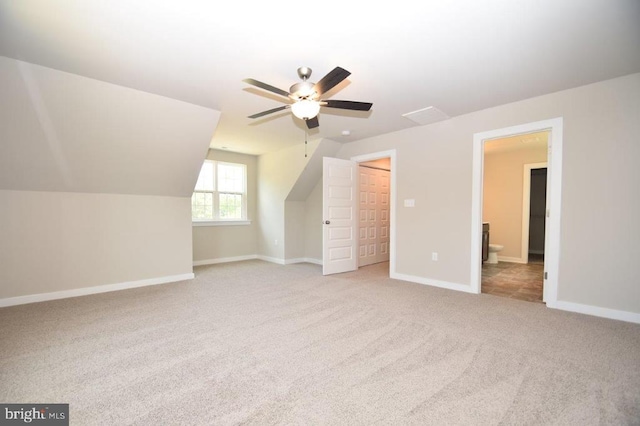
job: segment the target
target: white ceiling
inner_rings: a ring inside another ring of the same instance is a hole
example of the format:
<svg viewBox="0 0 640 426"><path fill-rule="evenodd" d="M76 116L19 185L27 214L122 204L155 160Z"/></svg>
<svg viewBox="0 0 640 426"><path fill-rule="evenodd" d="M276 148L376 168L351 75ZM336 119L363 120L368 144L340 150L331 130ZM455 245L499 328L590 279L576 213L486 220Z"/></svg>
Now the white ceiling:
<svg viewBox="0 0 640 426"><path fill-rule="evenodd" d="M0 0L0 55L212 108L223 112L210 146L258 155L304 141L305 126L287 111L253 121L245 116L282 105L278 98L242 82L243 78L253 78L286 90L298 80L296 69L303 65L313 68L312 82L339 65L353 74L328 95L333 99L374 102L370 113L322 109L319 129L310 132L309 139L329 138L343 143L418 125L401 115L433 105L451 117L498 105L640 71L640 0L397 1L375 4L332 0L320 2L280 1L221 2L190 0ZM341 136L342 130L351 130L351 136Z"/></svg>

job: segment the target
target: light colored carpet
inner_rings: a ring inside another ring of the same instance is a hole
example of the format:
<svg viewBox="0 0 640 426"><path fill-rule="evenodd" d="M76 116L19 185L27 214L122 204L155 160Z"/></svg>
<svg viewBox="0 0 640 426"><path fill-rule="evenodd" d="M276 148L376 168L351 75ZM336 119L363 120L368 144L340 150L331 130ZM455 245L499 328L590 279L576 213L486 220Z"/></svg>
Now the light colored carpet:
<svg viewBox="0 0 640 426"><path fill-rule="evenodd" d="M385 278L387 264L370 266L353 273L322 277L320 266L305 264L282 266L257 261L198 267L192 281L0 309L0 402L49 402L70 403L71 424L187 424L191 425L264 424L542 424L575 425L640 423L640 325L547 309L544 305L486 295L471 295Z"/></svg>

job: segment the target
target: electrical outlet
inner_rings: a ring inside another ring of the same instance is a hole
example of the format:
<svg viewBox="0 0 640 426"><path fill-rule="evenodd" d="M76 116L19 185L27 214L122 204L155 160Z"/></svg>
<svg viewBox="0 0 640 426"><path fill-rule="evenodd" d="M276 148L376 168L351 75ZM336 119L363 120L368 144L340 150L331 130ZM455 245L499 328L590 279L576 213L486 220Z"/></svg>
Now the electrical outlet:
<svg viewBox="0 0 640 426"><path fill-rule="evenodd" d="M438 261L438 253L436 252L432 252L432 261Z"/></svg>
<svg viewBox="0 0 640 426"><path fill-rule="evenodd" d="M275 245L277 246L278 245L278 241L276 238L274 244Z"/></svg>

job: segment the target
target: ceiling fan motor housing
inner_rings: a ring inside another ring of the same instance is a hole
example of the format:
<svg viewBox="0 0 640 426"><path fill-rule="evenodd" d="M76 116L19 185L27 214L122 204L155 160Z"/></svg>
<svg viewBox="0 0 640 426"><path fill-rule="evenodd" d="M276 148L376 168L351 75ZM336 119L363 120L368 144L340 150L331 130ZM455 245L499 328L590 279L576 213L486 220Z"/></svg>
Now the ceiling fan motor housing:
<svg viewBox="0 0 640 426"><path fill-rule="evenodd" d="M318 96L314 89L315 83L308 81L313 69L304 66L297 69L298 77L304 81L295 84L291 86L289 91L292 98L297 100L308 99L314 99Z"/></svg>
<svg viewBox="0 0 640 426"><path fill-rule="evenodd" d="M297 83L291 86L289 91L290 91L292 98L297 100L306 99L313 99L318 96L314 89L315 83L308 81L302 81L304 82Z"/></svg>

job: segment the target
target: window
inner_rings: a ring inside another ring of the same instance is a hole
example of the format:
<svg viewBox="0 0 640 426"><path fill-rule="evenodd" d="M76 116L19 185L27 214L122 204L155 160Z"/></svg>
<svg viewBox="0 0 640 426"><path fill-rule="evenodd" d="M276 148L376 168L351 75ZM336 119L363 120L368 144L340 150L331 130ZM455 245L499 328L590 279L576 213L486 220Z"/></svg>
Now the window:
<svg viewBox="0 0 640 426"><path fill-rule="evenodd" d="M205 160L200 172L192 198L192 218L194 222L229 221L247 221L246 194L246 165L242 164Z"/></svg>

